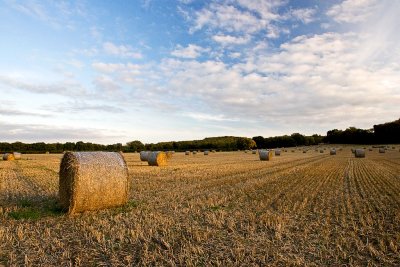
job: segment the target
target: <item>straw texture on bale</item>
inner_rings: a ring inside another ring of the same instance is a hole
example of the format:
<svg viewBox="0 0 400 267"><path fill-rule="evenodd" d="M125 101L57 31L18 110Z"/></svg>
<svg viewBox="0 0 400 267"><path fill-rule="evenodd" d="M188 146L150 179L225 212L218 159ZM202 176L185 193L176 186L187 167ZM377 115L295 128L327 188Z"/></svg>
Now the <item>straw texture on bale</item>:
<svg viewBox="0 0 400 267"><path fill-rule="evenodd" d="M190 151L185 151L185 155L190 155Z"/></svg>
<svg viewBox="0 0 400 267"><path fill-rule="evenodd" d="M277 149L275 151L275 156L280 156L281 154L281 150Z"/></svg>
<svg viewBox="0 0 400 267"><path fill-rule="evenodd" d="M205 150L207 151L204 151L204 155L209 155L209 151Z"/></svg>
<svg viewBox="0 0 400 267"><path fill-rule="evenodd" d="M148 161L149 156L151 152L149 151L141 151L140 154L140 160L143 161Z"/></svg>
<svg viewBox="0 0 400 267"><path fill-rule="evenodd" d="M379 148L379 153L385 153L385 149L383 148Z"/></svg>
<svg viewBox="0 0 400 267"><path fill-rule="evenodd" d="M274 154L275 153L271 150L260 150L259 152L259 156L260 160L264 161L268 161L271 160Z"/></svg>
<svg viewBox="0 0 400 267"><path fill-rule="evenodd" d="M90 210L96 210L119 206L127 203L129 190L128 173L127 165L122 155L116 152L66 152L61 160L59 178L59 196L61 207L69 213L67 214L72 214Z"/></svg>
<svg viewBox="0 0 400 267"><path fill-rule="evenodd" d="M167 156L165 152L151 152L148 158L148 164L151 166L166 166L167 164Z"/></svg>
<svg viewBox="0 0 400 267"><path fill-rule="evenodd" d="M3 160L7 161L11 160L15 160L15 158L13 154L9 153L5 153L3 156Z"/></svg>
<svg viewBox="0 0 400 267"><path fill-rule="evenodd" d="M330 155L336 155L336 150L335 149L331 149L330 151Z"/></svg>
<svg viewBox="0 0 400 267"><path fill-rule="evenodd" d="M356 158L364 158L365 156L365 150L363 149L355 149L355 152L354 153Z"/></svg>

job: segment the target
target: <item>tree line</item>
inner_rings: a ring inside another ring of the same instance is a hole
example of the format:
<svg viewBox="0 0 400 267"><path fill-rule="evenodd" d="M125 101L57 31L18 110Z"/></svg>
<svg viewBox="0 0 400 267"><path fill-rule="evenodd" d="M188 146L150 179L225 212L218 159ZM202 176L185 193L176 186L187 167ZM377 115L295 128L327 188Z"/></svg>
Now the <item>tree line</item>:
<svg viewBox="0 0 400 267"><path fill-rule="evenodd" d="M138 152L144 150L162 151L169 150L179 151L192 150L218 150L229 151L250 149L257 148L267 148L286 147L316 145L320 143L345 144L396 144L400 143L400 119L395 121L381 124L375 125L370 129L361 129L354 127L350 127L345 130L341 130L335 129L328 131L326 136L316 135L306 136L299 133L295 133L288 135L269 137L265 138L261 136L257 136L252 138L228 136L207 138L200 140L162 142L145 144L137 140L129 142L124 145L119 143L108 145L98 144L87 142L48 143L40 142L30 144L19 142L10 143L4 142L0 142L0 153L18 151L24 153L61 153L64 151L111 151Z"/></svg>

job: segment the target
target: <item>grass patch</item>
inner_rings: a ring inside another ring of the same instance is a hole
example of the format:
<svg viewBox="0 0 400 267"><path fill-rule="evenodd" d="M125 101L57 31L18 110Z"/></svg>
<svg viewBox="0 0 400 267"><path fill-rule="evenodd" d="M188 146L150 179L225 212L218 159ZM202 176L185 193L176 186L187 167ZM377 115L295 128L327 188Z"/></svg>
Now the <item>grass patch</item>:
<svg viewBox="0 0 400 267"><path fill-rule="evenodd" d="M46 217L54 217L59 216L63 214L63 210L61 208L58 204L56 200L50 199L38 202L33 201L28 199L22 199L18 204L19 208L15 211L9 212L8 215L12 218L16 220L20 220L24 219L29 220L35 220Z"/></svg>

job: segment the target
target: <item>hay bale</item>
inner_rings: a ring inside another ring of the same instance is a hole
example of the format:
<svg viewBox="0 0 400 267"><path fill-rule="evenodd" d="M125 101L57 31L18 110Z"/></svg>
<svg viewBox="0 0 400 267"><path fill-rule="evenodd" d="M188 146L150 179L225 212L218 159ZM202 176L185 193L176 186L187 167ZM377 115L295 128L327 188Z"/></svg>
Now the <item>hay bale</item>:
<svg viewBox="0 0 400 267"><path fill-rule="evenodd" d="M281 150L279 149L274 150L275 152L275 156L280 156L281 154Z"/></svg>
<svg viewBox="0 0 400 267"><path fill-rule="evenodd" d="M307 153L307 150L303 150L303 153Z"/></svg>
<svg viewBox="0 0 400 267"><path fill-rule="evenodd" d="M197 151L194 151L192 152L194 156L195 155L197 154Z"/></svg>
<svg viewBox="0 0 400 267"><path fill-rule="evenodd" d="M190 155L190 151L185 151L185 155Z"/></svg>
<svg viewBox="0 0 400 267"><path fill-rule="evenodd" d="M167 156L165 152L161 152L157 151L159 152L151 152L148 158L148 164L151 166L166 166L167 164Z"/></svg>
<svg viewBox="0 0 400 267"><path fill-rule="evenodd" d="M16 160L20 160L21 158L21 153L17 152L13 152L14 159Z"/></svg>
<svg viewBox="0 0 400 267"><path fill-rule="evenodd" d="M209 155L209 151L207 150L205 150L204 153L204 155Z"/></svg>
<svg viewBox="0 0 400 267"><path fill-rule="evenodd" d="M50 152L48 151L46 151L45 154L50 154Z"/></svg>
<svg viewBox="0 0 400 267"><path fill-rule="evenodd" d="M274 154L274 151L272 150L260 150L259 153L259 157L261 161L267 161L271 160Z"/></svg>
<svg viewBox="0 0 400 267"><path fill-rule="evenodd" d="M385 153L385 149L383 148L379 148L379 153Z"/></svg>
<svg viewBox="0 0 400 267"><path fill-rule="evenodd" d="M330 151L330 155L336 155L336 149L331 149Z"/></svg>
<svg viewBox="0 0 400 267"><path fill-rule="evenodd" d="M365 150L363 149L355 149L355 152L354 153L356 158L365 158Z"/></svg>
<svg viewBox="0 0 400 267"><path fill-rule="evenodd" d="M324 150L322 149L321 148L320 153L324 153Z"/></svg>
<svg viewBox="0 0 400 267"><path fill-rule="evenodd" d="M212 153L216 153L216 150L211 150ZM239 149L238 151L240 151Z"/></svg>
<svg viewBox="0 0 400 267"><path fill-rule="evenodd" d="M173 155L173 152L171 151L167 151L166 154L167 160L171 159Z"/></svg>
<svg viewBox="0 0 400 267"><path fill-rule="evenodd" d="M151 152L152 151L141 151L140 154L140 160L143 161L148 161L149 156Z"/></svg>
<svg viewBox="0 0 400 267"><path fill-rule="evenodd" d="M61 207L69 213L67 214L72 214L90 210L96 210L123 205L127 203L129 190L128 173L127 165L122 155L116 152L66 152L61 160L59 176L59 196Z"/></svg>
<svg viewBox="0 0 400 267"><path fill-rule="evenodd" d="M14 160L15 160L15 158L13 154L11 153L5 153L3 156L3 160L7 161Z"/></svg>
<svg viewBox="0 0 400 267"><path fill-rule="evenodd" d="M256 150L252 150L252 154L256 154L258 152Z"/></svg>
<svg viewBox="0 0 400 267"><path fill-rule="evenodd" d="M291 150L292 153L296 152L294 151L296 150Z"/></svg>

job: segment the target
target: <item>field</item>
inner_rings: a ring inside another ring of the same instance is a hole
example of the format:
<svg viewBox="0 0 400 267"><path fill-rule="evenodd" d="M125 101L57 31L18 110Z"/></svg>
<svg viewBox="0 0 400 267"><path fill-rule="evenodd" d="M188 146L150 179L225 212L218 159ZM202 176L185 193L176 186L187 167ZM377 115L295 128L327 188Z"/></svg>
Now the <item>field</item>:
<svg viewBox="0 0 400 267"><path fill-rule="evenodd" d="M182 153L176 153L167 167L151 167L140 161L138 154L125 154L131 180L131 193L128 205L118 208L94 212L87 212L69 218L57 208L58 172L61 155L23 155L23 159L18 161L0 161L0 265L30 265L123 266L127 265L188 266L230 266L234 265L249 266L342 266L400 266L400 153L398 147L381 155L377 149L366 151L366 158L354 158L348 146L333 156L329 156L329 148L322 153L311 150L304 154L300 150L284 152L270 161L259 161L258 155L241 152L218 152L205 156L201 154L186 156Z"/></svg>

